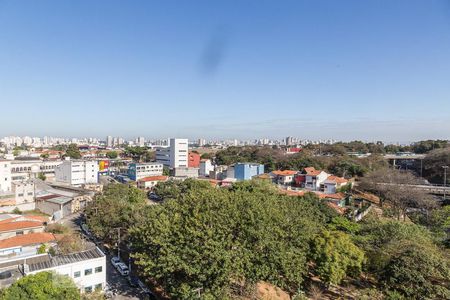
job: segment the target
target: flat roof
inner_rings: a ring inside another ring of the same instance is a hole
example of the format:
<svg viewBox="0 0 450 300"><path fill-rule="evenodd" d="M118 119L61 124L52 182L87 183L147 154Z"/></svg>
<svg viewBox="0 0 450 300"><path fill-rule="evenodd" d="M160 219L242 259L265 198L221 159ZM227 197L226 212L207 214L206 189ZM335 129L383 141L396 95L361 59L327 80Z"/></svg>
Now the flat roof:
<svg viewBox="0 0 450 300"><path fill-rule="evenodd" d="M36 258L31 258L26 260L30 272L38 271L40 270L52 268L63 265L84 261L98 258L106 256L97 246L88 250L76 253L69 254L65 255L52 256L48 255L46 260L39 257L35 259Z"/></svg>

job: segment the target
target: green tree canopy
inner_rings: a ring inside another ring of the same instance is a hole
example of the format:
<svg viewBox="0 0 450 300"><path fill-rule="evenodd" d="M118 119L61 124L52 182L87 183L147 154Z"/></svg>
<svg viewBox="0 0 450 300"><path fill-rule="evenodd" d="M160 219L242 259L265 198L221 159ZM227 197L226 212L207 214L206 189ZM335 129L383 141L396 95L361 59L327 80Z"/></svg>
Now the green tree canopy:
<svg viewBox="0 0 450 300"><path fill-rule="evenodd" d="M87 223L91 231L97 236L108 242L117 242L117 228L121 228L121 234L125 239L128 228L134 224L142 214L144 208L146 204L147 198L146 193L130 185L116 184L109 184L104 189L103 193L95 196L94 201L90 202L86 209Z"/></svg>
<svg viewBox="0 0 450 300"><path fill-rule="evenodd" d="M109 151L106 153L106 157L110 158L111 159L115 159L119 156L118 155L117 151L115 151L111 150L113 151Z"/></svg>
<svg viewBox="0 0 450 300"><path fill-rule="evenodd" d="M50 299L61 300L76 300L80 299L80 294L78 289L74 282L67 276L57 274L53 272L38 272L40 273L25 276L14 283L8 288L1 290L0 299L9 300L46 300Z"/></svg>
<svg viewBox="0 0 450 300"><path fill-rule="evenodd" d="M77 145L75 144L72 144L68 145L65 155L73 159L79 159L81 158L81 154L79 149Z"/></svg>
<svg viewBox="0 0 450 300"><path fill-rule="evenodd" d="M316 265L315 269L320 278L327 283L339 284L346 276L357 276L361 273L364 256L364 252L353 243L349 235L339 231L333 231L323 230L321 235L316 237L313 241L312 256Z"/></svg>
<svg viewBox="0 0 450 300"><path fill-rule="evenodd" d="M130 229L135 261L147 276L161 284L172 297L183 299L193 298L196 288L202 288L202 294L205 299L224 299L230 296L231 285L240 282L256 282L262 280L270 282L292 293L296 292L302 283L308 271L308 253L310 249L310 243L320 231L327 219L326 215L322 212L316 199L305 199L286 196L270 192L263 187L250 187L248 183L241 183L230 189L218 189L199 181L187 180L181 183L170 182L163 188L173 190L164 194L166 201L161 205L155 205L147 207L146 214L136 226ZM162 194L162 188L157 193Z"/></svg>

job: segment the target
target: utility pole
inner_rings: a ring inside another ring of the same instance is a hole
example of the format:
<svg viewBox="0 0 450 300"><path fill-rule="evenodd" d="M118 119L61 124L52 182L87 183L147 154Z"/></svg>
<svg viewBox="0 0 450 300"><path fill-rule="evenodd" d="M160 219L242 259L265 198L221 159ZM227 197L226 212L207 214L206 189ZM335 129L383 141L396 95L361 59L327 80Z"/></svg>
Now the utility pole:
<svg viewBox="0 0 450 300"><path fill-rule="evenodd" d="M444 170L444 203L446 200L446 185L447 179L446 177L447 169L450 167L448 166L442 166L442 167Z"/></svg>
<svg viewBox="0 0 450 300"><path fill-rule="evenodd" d="M117 255L120 260L120 227L117 228L118 232L118 240L117 249L118 247L117 252L118 254Z"/></svg>

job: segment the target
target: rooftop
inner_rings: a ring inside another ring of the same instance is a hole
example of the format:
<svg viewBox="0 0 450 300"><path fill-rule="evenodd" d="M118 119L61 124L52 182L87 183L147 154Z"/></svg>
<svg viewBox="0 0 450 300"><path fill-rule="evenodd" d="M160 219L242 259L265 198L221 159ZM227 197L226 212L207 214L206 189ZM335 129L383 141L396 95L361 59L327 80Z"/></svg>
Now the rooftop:
<svg viewBox="0 0 450 300"><path fill-rule="evenodd" d="M317 170L313 167L308 167L304 169L307 175L313 176L317 176L322 172L321 170Z"/></svg>
<svg viewBox="0 0 450 300"><path fill-rule="evenodd" d="M275 170L277 171L273 171L272 173L279 176L289 176L294 175L298 172L297 171L289 170L280 171L282 170Z"/></svg>
<svg viewBox="0 0 450 300"><path fill-rule="evenodd" d="M4 232L22 229L30 228L34 228L43 226L43 222L35 221L13 221L11 222L6 222L5 224L3 221L0 225L0 232Z"/></svg>
<svg viewBox="0 0 450 300"><path fill-rule="evenodd" d="M55 236L51 233L42 232L40 233L33 233L22 235L20 235L2 240L0 242L0 249L10 248L15 247L22 246L26 246L45 243L52 242L56 241Z"/></svg>
<svg viewBox="0 0 450 300"><path fill-rule="evenodd" d="M168 176L147 176L149 177L142 178L137 181L141 182L156 181L164 181L168 179Z"/></svg>
<svg viewBox="0 0 450 300"><path fill-rule="evenodd" d="M37 259L32 258L27 260L27 264L30 272L38 271L40 270L47 269L59 266L98 258L106 256L101 250L96 247L85 251L65 255L61 255L53 256L48 255L46 259L39 258Z"/></svg>
<svg viewBox="0 0 450 300"><path fill-rule="evenodd" d="M331 181L335 182L339 184L346 183L348 182L348 180L344 178L332 175L330 175L327 179L327 181Z"/></svg>

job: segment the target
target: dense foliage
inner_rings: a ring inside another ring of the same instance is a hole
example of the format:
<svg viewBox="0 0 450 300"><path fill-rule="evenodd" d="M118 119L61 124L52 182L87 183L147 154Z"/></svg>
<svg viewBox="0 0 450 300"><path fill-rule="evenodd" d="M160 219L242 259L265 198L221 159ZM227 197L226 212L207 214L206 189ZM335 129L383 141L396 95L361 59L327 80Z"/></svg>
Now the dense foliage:
<svg viewBox="0 0 450 300"><path fill-rule="evenodd" d="M77 145L75 144L69 144L67 147L65 154L65 156L69 157L73 159L79 159L81 158L81 154L79 149Z"/></svg>
<svg viewBox="0 0 450 300"><path fill-rule="evenodd" d="M323 208L317 198L309 196L304 198L282 196L263 182L245 182L236 184L230 189L217 189L193 180L187 180L182 183L169 183L158 191L169 199L164 204L147 208L146 215L139 224L130 230L136 263L144 270L144 274L156 280L172 297L186 299L195 295L196 289L201 288L204 299L228 298L234 284L253 283L262 280L270 282L292 293L300 288L309 269L311 246L316 237L322 236L324 226L331 217L325 214L328 210ZM361 263L361 253L345 235L338 235L330 246L328 241L324 241L331 249L342 250L341 257L346 260L333 260L331 264L319 263L320 275L324 280L340 278L350 272L355 275ZM328 253L321 255L318 248L317 256L326 261ZM335 276L335 267L340 269L339 276ZM351 250L343 250L347 246L351 246Z"/></svg>
<svg viewBox="0 0 450 300"><path fill-rule="evenodd" d="M216 163L228 165L239 162L257 162L265 165L265 170L268 172L278 169L283 169L300 170L306 167L314 167L317 169L323 169L339 176L347 177L362 176L369 171L387 167L387 162L381 156L375 155L363 158L359 158L347 155L345 151L329 152L318 155L316 148L311 149L305 148L299 153L286 155L282 149L267 147L227 147L229 148L217 152L215 157ZM329 145L327 149L332 149L333 145Z"/></svg>
<svg viewBox="0 0 450 300"><path fill-rule="evenodd" d="M51 272L40 272L33 275L28 275L18 280L9 287L1 290L0 299L5 300L45 300L49 299L62 300L75 300L80 299L80 293L74 282L67 276L61 275Z"/></svg>
<svg viewBox="0 0 450 300"><path fill-rule="evenodd" d="M450 268L448 260L442 254L442 250L437 248L429 231L423 227L414 224L390 220L381 220L374 218L368 218L363 224L356 238L358 245L364 249L367 259L366 270L377 277L386 289L397 291L408 299L448 299L450 295L449 285L450 281Z"/></svg>
<svg viewBox="0 0 450 300"><path fill-rule="evenodd" d="M95 196L94 202L89 203L86 209L86 215L87 223L91 231L98 237L108 242L117 242L119 229L125 239L128 228L137 222L142 213L147 201L147 196L144 192L130 185L114 184L109 184L104 189L103 193Z"/></svg>

